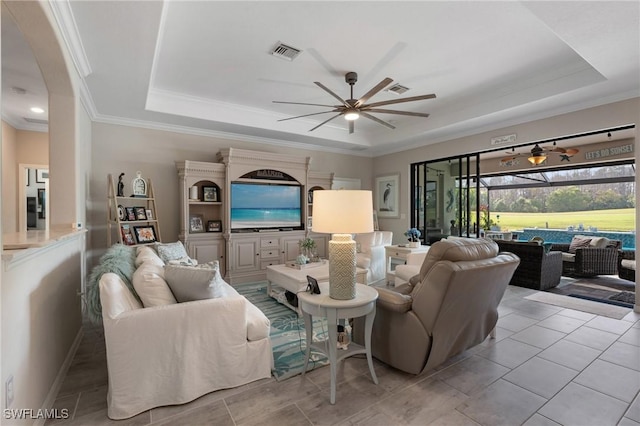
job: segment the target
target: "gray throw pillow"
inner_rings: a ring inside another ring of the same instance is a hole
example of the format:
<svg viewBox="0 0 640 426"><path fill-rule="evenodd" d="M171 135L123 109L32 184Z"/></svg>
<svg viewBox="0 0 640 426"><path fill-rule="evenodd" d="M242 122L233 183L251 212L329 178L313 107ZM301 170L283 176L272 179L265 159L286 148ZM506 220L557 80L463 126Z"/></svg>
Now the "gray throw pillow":
<svg viewBox="0 0 640 426"><path fill-rule="evenodd" d="M576 236L574 236L571 241L569 249L569 253L576 253L576 249L579 248L589 247L591 242L591 238L587 238Z"/></svg>
<svg viewBox="0 0 640 426"><path fill-rule="evenodd" d="M222 297L225 295L224 286L224 281L220 276L218 268L204 267L196 267L167 264L164 273L165 279L174 296L178 302L184 302Z"/></svg>

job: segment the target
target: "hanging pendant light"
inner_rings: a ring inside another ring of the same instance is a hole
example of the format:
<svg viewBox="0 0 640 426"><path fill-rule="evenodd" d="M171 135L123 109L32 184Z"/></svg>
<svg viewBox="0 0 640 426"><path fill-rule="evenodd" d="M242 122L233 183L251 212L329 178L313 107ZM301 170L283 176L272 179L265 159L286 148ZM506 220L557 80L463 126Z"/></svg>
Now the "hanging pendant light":
<svg viewBox="0 0 640 426"><path fill-rule="evenodd" d="M546 161L546 154L545 154L543 149L538 146L540 145L536 144L531 150L531 155L532 156L528 157L528 161L533 165L539 165Z"/></svg>

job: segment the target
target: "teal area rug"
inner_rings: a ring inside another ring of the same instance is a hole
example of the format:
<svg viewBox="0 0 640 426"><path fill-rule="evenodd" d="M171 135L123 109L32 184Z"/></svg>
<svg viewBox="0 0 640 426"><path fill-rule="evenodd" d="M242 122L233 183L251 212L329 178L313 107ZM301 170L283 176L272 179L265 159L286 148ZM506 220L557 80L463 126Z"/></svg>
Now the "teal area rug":
<svg viewBox="0 0 640 426"><path fill-rule="evenodd" d="M267 295L266 282L244 284L236 286L236 290L262 311L271 320L271 329L270 334L274 360L274 367L272 372L276 380L280 381L302 373L304 366L304 356L306 349L306 335L303 318L299 317L296 313ZM314 341L325 339L328 334L326 319L314 319L313 337ZM312 350L307 371L327 364L328 360L325 356Z"/></svg>

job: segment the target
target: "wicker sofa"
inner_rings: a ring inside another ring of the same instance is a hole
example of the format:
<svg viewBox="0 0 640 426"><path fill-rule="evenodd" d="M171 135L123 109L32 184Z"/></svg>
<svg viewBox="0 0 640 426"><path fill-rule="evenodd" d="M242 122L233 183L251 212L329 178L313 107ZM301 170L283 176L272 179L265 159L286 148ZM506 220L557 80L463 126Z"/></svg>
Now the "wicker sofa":
<svg viewBox="0 0 640 426"><path fill-rule="evenodd" d="M635 282L635 250L618 250L618 276L622 279L630 281Z"/></svg>
<svg viewBox="0 0 640 426"><path fill-rule="evenodd" d="M592 244L587 247L583 247L575 249L575 254L570 253L570 244L560 244L554 243L551 248L552 251L559 251L563 252L563 275L572 276L581 276L586 277L600 275L612 275L618 273L618 250L621 249L621 241L617 240L611 240L601 237L592 237Z"/></svg>
<svg viewBox="0 0 640 426"><path fill-rule="evenodd" d="M521 261L512 278L509 284L522 287L539 290L545 290L557 286L561 278L563 265L562 258L562 253L553 251L547 253L542 245L535 242L524 242L505 240L494 240L498 245L501 252L510 252L518 256Z"/></svg>

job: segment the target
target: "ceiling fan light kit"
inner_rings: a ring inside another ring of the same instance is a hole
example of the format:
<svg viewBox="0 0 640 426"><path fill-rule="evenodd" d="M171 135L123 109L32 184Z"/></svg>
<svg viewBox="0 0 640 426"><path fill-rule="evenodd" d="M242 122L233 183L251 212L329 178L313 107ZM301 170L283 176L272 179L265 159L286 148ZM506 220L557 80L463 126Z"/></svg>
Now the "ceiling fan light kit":
<svg viewBox="0 0 640 426"><path fill-rule="evenodd" d="M369 113L379 113L421 117L426 118L430 114L405 111L382 109L376 107L394 104L436 98L435 94L417 96L376 102L367 104L368 100L394 81L390 78L385 78L356 101L353 96L353 87L357 80L357 73L353 72L349 72L345 74L345 82L350 85L350 98L346 100L342 98L318 81L313 83L315 84L340 102L340 105L333 105L279 101L272 101L276 103L297 105L318 106L333 108L327 111L296 116L278 120L283 121L333 112L338 113L308 131L312 131L342 115L349 123L348 129L350 134L354 132L354 121L362 116L379 124L391 129L395 129L395 126L372 115Z"/></svg>
<svg viewBox="0 0 640 426"><path fill-rule="evenodd" d="M515 154L515 148L512 148L512 151L507 153L509 156L501 159L500 161L505 164L518 157L527 156L527 160L533 165L538 166L545 162L549 154L559 154L561 161L570 161L570 158L579 152L579 149L575 148L569 148L567 149L556 146L556 142L554 140L553 147L541 147L536 143L532 149L531 149L529 154L519 153L521 154Z"/></svg>

